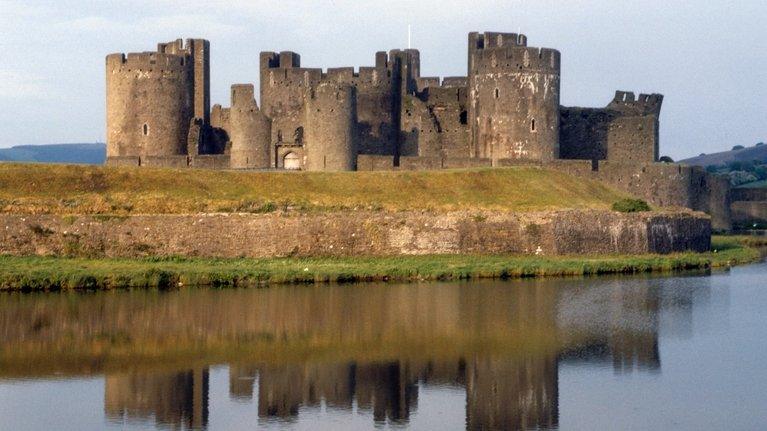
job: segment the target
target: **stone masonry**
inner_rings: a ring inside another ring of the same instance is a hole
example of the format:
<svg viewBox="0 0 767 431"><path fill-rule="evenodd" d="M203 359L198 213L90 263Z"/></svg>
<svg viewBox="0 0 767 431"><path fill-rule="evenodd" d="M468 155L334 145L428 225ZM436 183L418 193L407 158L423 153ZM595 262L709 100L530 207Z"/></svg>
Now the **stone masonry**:
<svg viewBox="0 0 767 431"><path fill-rule="evenodd" d="M426 255L433 254L507 254L554 255L667 253L685 251L709 251L711 227L709 218L701 213L681 212L627 214L608 211L588 210L571 210L530 213L485 212L481 213L456 212L450 213L349 211L321 213L217 214L176 215L142 215L116 217L0 214L0 254L131 257L150 255L164 256L243 257L336 256Z"/></svg>
<svg viewBox="0 0 767 431"><path fill-rule="evenodd" d="M729 186L699 169L659 162L659 119L664 96L619 91L605 108L564 107L560 105L561 53L555 49L529 47L525 34L472 31L468 37L467 75L458 77L421 77L419 50L410 49L376 53L374 66L320 69L302 66L300 54L288 51L260 53L259 103L252 84L233 84L230 107L210 106L210 44L204 39L160 43L156 52L107 55L107 163L112 165L182 168L304 170L308 171L403 170L509 166L520 164L543 164L552 169L574 166L568 160L590 166L585 174L643 198L658 206L679 206L710 213L716 230L730 230Z"/></svg>

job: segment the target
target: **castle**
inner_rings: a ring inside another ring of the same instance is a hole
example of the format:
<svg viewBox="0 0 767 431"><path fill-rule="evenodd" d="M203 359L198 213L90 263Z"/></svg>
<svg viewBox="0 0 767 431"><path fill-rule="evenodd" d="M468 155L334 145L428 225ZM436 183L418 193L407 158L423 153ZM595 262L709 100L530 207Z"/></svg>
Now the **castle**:
<svg viewBox="0 0 767 431"><path fill-rule="evenodd" d="M468 35L467 77L421 77L419 51L410 49L376 53L373 67L303 68L297 52L260 53L260 108L252 84L238 84L231 86L231 107L210 106L210 43L203 39L160 43L156 52L108 55L106 59L107 103L107 161L108 165L222 169L333 171L372 170L408 170L506 166L531 163L598 180L663 207L684 207L709 213L715 230L730 230L730 183L699 168L669 163L659 163L659 116L664 96L617 91L613 100L604 108L561 107L560 102L561 54L553 49L527 47L527 36L514 33L475 32Z"/></svg>
<svg viewBox="0 0 767 431"><path fill-rule="evenodd" d="M521 161L546 162L560 159L617 160L650 163L658 160L658 121L663 96L619 92L607 108L595 109L560 107L560 53L554 49L528 47L525 34L469 33L467 76L441 78L420 76L420 52L412 49L376 53L373 67L320 69L302 67L300 56L294 52L260 53L260 109L256 102L253 84L238 84L231 86L231 107L210 106L210 43L204 39L160 43L156 52L107 55L107 129L108 163L121 165L324 171L419 167L500 166Z"/></svg>

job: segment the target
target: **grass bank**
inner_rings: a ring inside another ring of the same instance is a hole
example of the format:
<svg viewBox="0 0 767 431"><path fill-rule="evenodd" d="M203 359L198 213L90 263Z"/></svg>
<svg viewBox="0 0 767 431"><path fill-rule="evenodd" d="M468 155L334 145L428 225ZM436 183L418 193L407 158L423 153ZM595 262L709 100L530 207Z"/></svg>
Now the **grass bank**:
<svg viewBox="0 0 767 431"><path fill-rule="evenodd" d="M662 272L723 267L757 261L760 256L758 249L745 245L743 237L715 237L714 251L707 253L684 253L668 255L608 256L561 256L555 257L454 255L338 258L211 259L187 258L99 259L0 256L0 291L47 291L79 289L172 288L180 286L196 285L218 287L236 287L298 283L333 282L446 280L493 278L509 278Z"/></svg>
<svg viewBox="0 0 767 431"><path fill-rule="evenodd" d="M97 214L157 214L213 212L269 212L281 208L312 210L355 208L390 210L484 210L533 211L565 208L588 209L609 209L614 202L627 196L595 181L576 178L565 173L534 167L521 167L412 172L248 172L178 169L0 163L0 212L12 213Z"/></svg>

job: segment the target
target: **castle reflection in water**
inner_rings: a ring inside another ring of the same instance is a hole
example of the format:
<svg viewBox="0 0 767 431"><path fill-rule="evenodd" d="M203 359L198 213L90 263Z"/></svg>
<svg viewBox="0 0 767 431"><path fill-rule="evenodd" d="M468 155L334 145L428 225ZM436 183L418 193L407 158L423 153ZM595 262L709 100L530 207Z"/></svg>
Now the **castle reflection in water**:
<svg viewBox="0 0 767 431"><path fill-rule="evenodd" d="M535 286L524 294L512 293L510 298L495 296L484 301L479 290L468 295L476 301L457 301L452 317L471 331L527 331L538 337L551 337L556 349L531 344L517 350L479 348L472 351L445 354L433 359L402 358L393 360L289 361L281 364L238 361L229 364L229 398L233 401L257 403L258 418L269 421L291 421L299 417L305 409L320 408L342 412L369 412L376 423L406 424L418 408L419 388L451 388L465 391L467 429L551 429L559 426L558 379L560 365L573 363L611 367L617 373L658 373L662 364L658 340L662 307L673 307L678 320L680 307L691 320L693 289L665 290L653 288L651 280L640 288L624 289L607 286L601 291L572 289L545 295ZM105 411L108 418L116 422L146 420L173 427L205 428L208 424L209 368L202 367L178 372L141 372L106 374ZM490 302L514 315L514 324L502 314L477 312ZM690 326L690 322L663 322L678 332ZM438 313L431 316L432 321L445 318ZM413 330L424 330L416 324ZM428 314L434 310L420 310Z"/></svg>

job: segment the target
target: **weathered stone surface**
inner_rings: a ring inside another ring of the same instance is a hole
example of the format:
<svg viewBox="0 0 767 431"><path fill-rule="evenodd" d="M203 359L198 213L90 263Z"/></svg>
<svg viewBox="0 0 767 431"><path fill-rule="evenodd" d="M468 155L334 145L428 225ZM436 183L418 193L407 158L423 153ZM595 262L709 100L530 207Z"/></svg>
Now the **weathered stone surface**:
<svg viewBox="0 0 767 431"><path fill-rule="evenodd" d="M736 201L731 204L733 222L742 225L756 223L767 223L767 201Z"/></svg>
<svg viewBox="0 0 767 431"><path fill-rule="evenodd" d="M665 253L680 251L707 251L710 246L711 225L708 217L699 213L646 213L628 214L592 210L525 213L504 213L496 212L474 213L385 212L351 211L328 213L214 214L178 215L139 215L127 217L33 215L0 214L0 254L25 255L79 255L121 257L149 255L176 255L220 257L331 256L455 254L536 254L545 255L618 253L622 254Z"/></svg>

